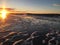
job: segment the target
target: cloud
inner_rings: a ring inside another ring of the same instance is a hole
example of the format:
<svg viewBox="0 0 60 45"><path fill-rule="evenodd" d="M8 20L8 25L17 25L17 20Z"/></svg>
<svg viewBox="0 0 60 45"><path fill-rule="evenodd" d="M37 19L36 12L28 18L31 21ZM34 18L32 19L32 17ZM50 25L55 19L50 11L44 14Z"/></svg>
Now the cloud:
<svg viewBox="0 0 60 45"><path fill-rule="evenodd" d="M53 6L60 6L60 4L53 4Z"/></svg>

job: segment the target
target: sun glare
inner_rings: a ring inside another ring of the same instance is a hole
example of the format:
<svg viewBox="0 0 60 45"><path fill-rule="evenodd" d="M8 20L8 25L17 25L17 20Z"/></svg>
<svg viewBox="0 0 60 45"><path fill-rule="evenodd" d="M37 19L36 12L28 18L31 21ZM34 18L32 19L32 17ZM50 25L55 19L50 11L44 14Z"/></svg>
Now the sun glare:
<svg viewBox="0 0 60 45"><path fill-rule="evenodd" d="M7 10L3 8L1 12L1 18L4 19L7 17L8 11Z"/></svg>
<svg viewBox="0 0 60 45"><path fill-rule="evenodd" d="M4 20L6 18L7 12L7 11L3 9L1 13L1 16Z"/></svg>

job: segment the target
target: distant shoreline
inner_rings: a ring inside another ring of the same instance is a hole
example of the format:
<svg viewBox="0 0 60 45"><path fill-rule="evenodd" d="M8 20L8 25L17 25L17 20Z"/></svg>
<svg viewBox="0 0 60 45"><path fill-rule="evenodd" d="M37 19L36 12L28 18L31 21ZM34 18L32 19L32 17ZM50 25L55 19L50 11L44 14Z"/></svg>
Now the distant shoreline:
<svg viewBox="0 0 60 45"><path fill-rule="evenodd" d="M46 17L44 16L49 17L60 17L60 14L40 14L28 13L10 13L10 15L22 15L33 16L43 16Z"/></svg>

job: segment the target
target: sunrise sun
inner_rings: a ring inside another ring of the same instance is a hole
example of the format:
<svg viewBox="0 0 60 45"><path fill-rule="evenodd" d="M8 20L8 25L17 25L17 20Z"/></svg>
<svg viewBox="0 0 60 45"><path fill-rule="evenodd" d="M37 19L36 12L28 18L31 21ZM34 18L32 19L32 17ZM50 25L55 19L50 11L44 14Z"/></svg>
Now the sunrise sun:
<svg viewBox="0 0 60 45"><path fill-rule="evenodd" d="M4 20L6 18L7 12L4 8L1 12L1 16Z"/></svg>

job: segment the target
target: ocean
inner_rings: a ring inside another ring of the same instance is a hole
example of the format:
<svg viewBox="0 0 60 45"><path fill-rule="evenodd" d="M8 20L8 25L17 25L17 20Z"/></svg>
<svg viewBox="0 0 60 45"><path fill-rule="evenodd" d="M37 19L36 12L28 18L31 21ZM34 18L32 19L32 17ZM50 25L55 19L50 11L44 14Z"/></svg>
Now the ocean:
<svg viewBox="0 0 60 45"><path fill-rule="evenodd" d="M8 38L11 42L12 39L14 36L11 37L6 35L10 35L12 31L15 35L15 33L19 33L20 32L24 33L24 36L27 32L27 34L32 35L37 31L38 31L40 35L41 32L42 36L44 34L46 34L52 31L54 34L54 31L58 31L56 32L60 31L60 17L58 16L59 17L52 16L54 17L50 16L44 16L40 15L42 16L38 15L9 15L5 20L1 20L0 18L0 40L6 39L4 41L7 39L6 37L10 37ZM0 41L0 42L4 42L2 41ZM37 33L36 35L38 36ZM16 35L15 37L17 37ZM28 38L27 37L27 39L28 39ZM11 39L11 40L10 40L10 39Z"/></svg>

